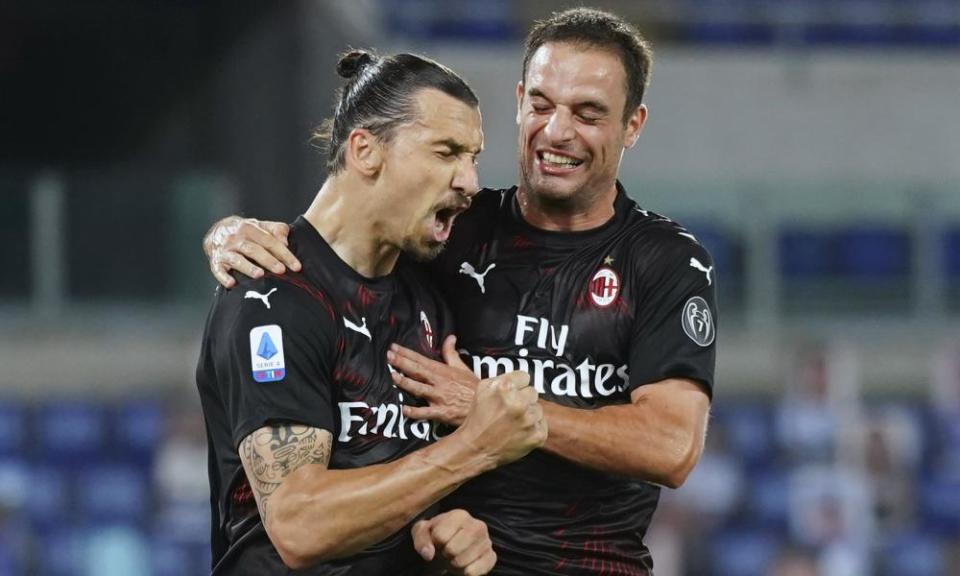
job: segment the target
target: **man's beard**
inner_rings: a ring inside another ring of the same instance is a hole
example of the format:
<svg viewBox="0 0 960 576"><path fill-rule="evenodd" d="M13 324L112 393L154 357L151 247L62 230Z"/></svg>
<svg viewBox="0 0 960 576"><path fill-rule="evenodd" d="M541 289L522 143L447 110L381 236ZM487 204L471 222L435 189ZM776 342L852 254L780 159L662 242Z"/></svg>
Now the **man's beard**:
<svg viewBox="0 0 960 576"><path fill-rule="evenodd" d="M445 247L446 243L437 243L425 244L408 238L404 242L401 248L402 252L414 260L420 262L428 262L438 257Z"/></svg>

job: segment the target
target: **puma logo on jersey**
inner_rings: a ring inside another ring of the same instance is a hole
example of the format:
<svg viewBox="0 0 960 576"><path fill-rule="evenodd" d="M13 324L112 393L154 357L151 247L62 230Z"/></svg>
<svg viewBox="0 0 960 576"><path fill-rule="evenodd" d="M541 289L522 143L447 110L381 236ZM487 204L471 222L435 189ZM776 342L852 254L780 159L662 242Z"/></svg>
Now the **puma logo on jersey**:
<svg viewBox="0 0 960 576"><path fill-rule="evenodd" d="M689 263L690 266L704 273L708 281L708 285L712 285L711 273L714 266L706 267L695 257L691 257Z"/></svg>
<svg viewBox="0 0 960 576"><path fill-rule="evenodd" d="M359 333L365 336L372 341L372 337L370 332L366 325L366 318L364 317L361 318L363 324L359 325L355 324L345 317L344 316L343 320L345 327L351 330Z"/></svg>
<svg viewBox="0 0 960 576"><path fill-rule="evenodd" d="M472 264L463 261L459 270L459 273L468 275L476 280L482 293L485 294L485 287L484 283L486 274L497 265L493 262L485 269L483 273L477 273Z"/></svg>
<svg viewBox="0 0 960 576"><path fill-rule="evenodd" d="M261 300L267 309L271 309L270 303L268 299L271 294L277 290L277 288L274 288L265 294L261 294L255 291L251 290L247 291L244 296L244 299L249 299L253 298Z"/></svg>

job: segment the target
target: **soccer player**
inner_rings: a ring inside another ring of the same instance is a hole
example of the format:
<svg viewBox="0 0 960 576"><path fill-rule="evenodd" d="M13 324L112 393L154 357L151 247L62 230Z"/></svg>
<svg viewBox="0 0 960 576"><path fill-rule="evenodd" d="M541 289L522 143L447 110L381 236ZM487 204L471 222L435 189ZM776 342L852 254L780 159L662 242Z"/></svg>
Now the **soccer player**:
<svg viewBox="0 0 960 576"><path fill-rule="evenodd" d="M469 406L477 379L517 369L529 372L551 430L544 449L471 481L450 497L487 523L499 558L496 573L510 575L597 574L651 574L653 561L642 540L656 508L661 486L681 486L701 455L713 388L715 356L715 271L709 254L689 232L666 217L641 209L616 180L624 150L634 145L648 116L643 100L651 65L650 49L637 31L620 17L601 11L579 8L562 12L534 25L527 37L522 79L516 87L520 183L511 189L481 191L470 210L462 215L444 253L430 268L453 308L460 342L444 341L444 364L397 345L389 353L398 386L427 400L429 406L404 408L407 416L459 424ZM230 267L249 274L260 268L243 255L277 271L299 265L283 246L284 228L234 217L215 225L204 243L215 275L222 280ZM243 242L258 244L257 252L235 248Z"/></svg>
<svg viewBox="0 0 960 576"><path fill-rule="evenodd" d="M457 74L432 61L408 53L380 59L356 50L340 60L337 71L347 80L331 125L329 175L307 212L289 227L289 249L306 265L301 273L242 280L231 290L218 290L207 322L197 376L210 449L213 574L250 574L373 575L421 574L428 559L447 573L484 574L496 561L485 525L462 510L448 510L408 526L469 478L521 457L544 442L547 428L528 375L518 372L480 382L463 425L439 439L433 422L406 417L400 407L416 401L393 384L384 354L394 341L436 358L441 338L450 332L451 314L432 286L400 256L402 251L420 258L433 258L449 235L454 220L478 191L475 160L483 144L477 97Z"/></svg>

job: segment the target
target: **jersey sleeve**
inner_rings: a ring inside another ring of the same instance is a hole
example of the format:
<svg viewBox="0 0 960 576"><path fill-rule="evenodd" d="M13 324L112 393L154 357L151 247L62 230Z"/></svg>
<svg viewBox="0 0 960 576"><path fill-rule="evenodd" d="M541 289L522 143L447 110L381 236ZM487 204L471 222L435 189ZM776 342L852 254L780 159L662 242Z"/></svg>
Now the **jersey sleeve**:
<svg viewBox="0 0 960 576"><path fill-rule="evenodd" d="M319 294L309 294L301 287L282 281L270 279L235 288L218 296L224 313L221 334L213 334L216 371L235 447L252 431L274 422L296 423L333 432L335 427L335 396L332 390L338 333L333 312Z"/></svg>
<svg viewBox="0 0 960 576"><path fill-rule="evenodd" d="M707 251L695 241L682 238L672 239L644 272L645 283L639 296L639 304L633 327L629 356L630 392L642 385L670 378L688 378L699 382L712 398L714 380L716 335L716 279L712 259Z"/></svg>

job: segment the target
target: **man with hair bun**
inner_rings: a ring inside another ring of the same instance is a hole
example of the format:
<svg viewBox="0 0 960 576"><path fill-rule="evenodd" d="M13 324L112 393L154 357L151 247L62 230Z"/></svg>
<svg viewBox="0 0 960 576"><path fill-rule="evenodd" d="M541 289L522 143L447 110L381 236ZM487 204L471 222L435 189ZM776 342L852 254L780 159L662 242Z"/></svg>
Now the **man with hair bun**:
<svg viewBox="0 0 960 576"><path fill-rule="evenodd" d="M404 416L403 405L425 405L394 386L384 355L395 341L439 359L439 343L451 330L451 313L429 282L400 253L430 260L446 242L454 221L478 191L475 160L483 144L477 97L460 77L432 60L406 53L382 58L361 50L343 55L336 70L346 79L328 132L330 157L328 177L305 213L289 226L288 247L305 265L302 271L238 281L232 289L218 289L206 326L196 375L210 447L213 575L307 574L312 575L413 575L429 570L451 574L479 575L489 572L496 560L484 523L462 510L436 510L435 503L472 477L517 459L544 443L547 432L537 394L525 373L515 372L480 381L463 425L440 439L431 421Z"/></svg>
<svg viewBox="0 0 960 576"><path fill-rule="evenodd" d="M513 188L481 191L461 218L445 252L430 265L430 274L452 306L460 341L444 341L442 364L400 343L388 353L398 387L428 401L429 406L404 406L404 415L461 426L479 379L518 369L529 373L551 431L544 448L467 483L445 502L465 508L487 523L499 559L495 573L511 576L652 574L653 560L643 540L657 505L661 486L676 488L684 482L701 455L714 380L716 323L716 272L709 254L694 236L674 221L637 206L617 179L623 153L637 142L648 115L643 100L652 64L649 46L633 26L616 15L584 7L559 12L533 26L528 34L517 98L519 184ZM204 243L214 274L224 283L228 268L255 275L262 265L276 272L298 264L283 245L284 227L231 217L214 226ZM256 251L239 249L245 242L257 245Z"/></svg>

